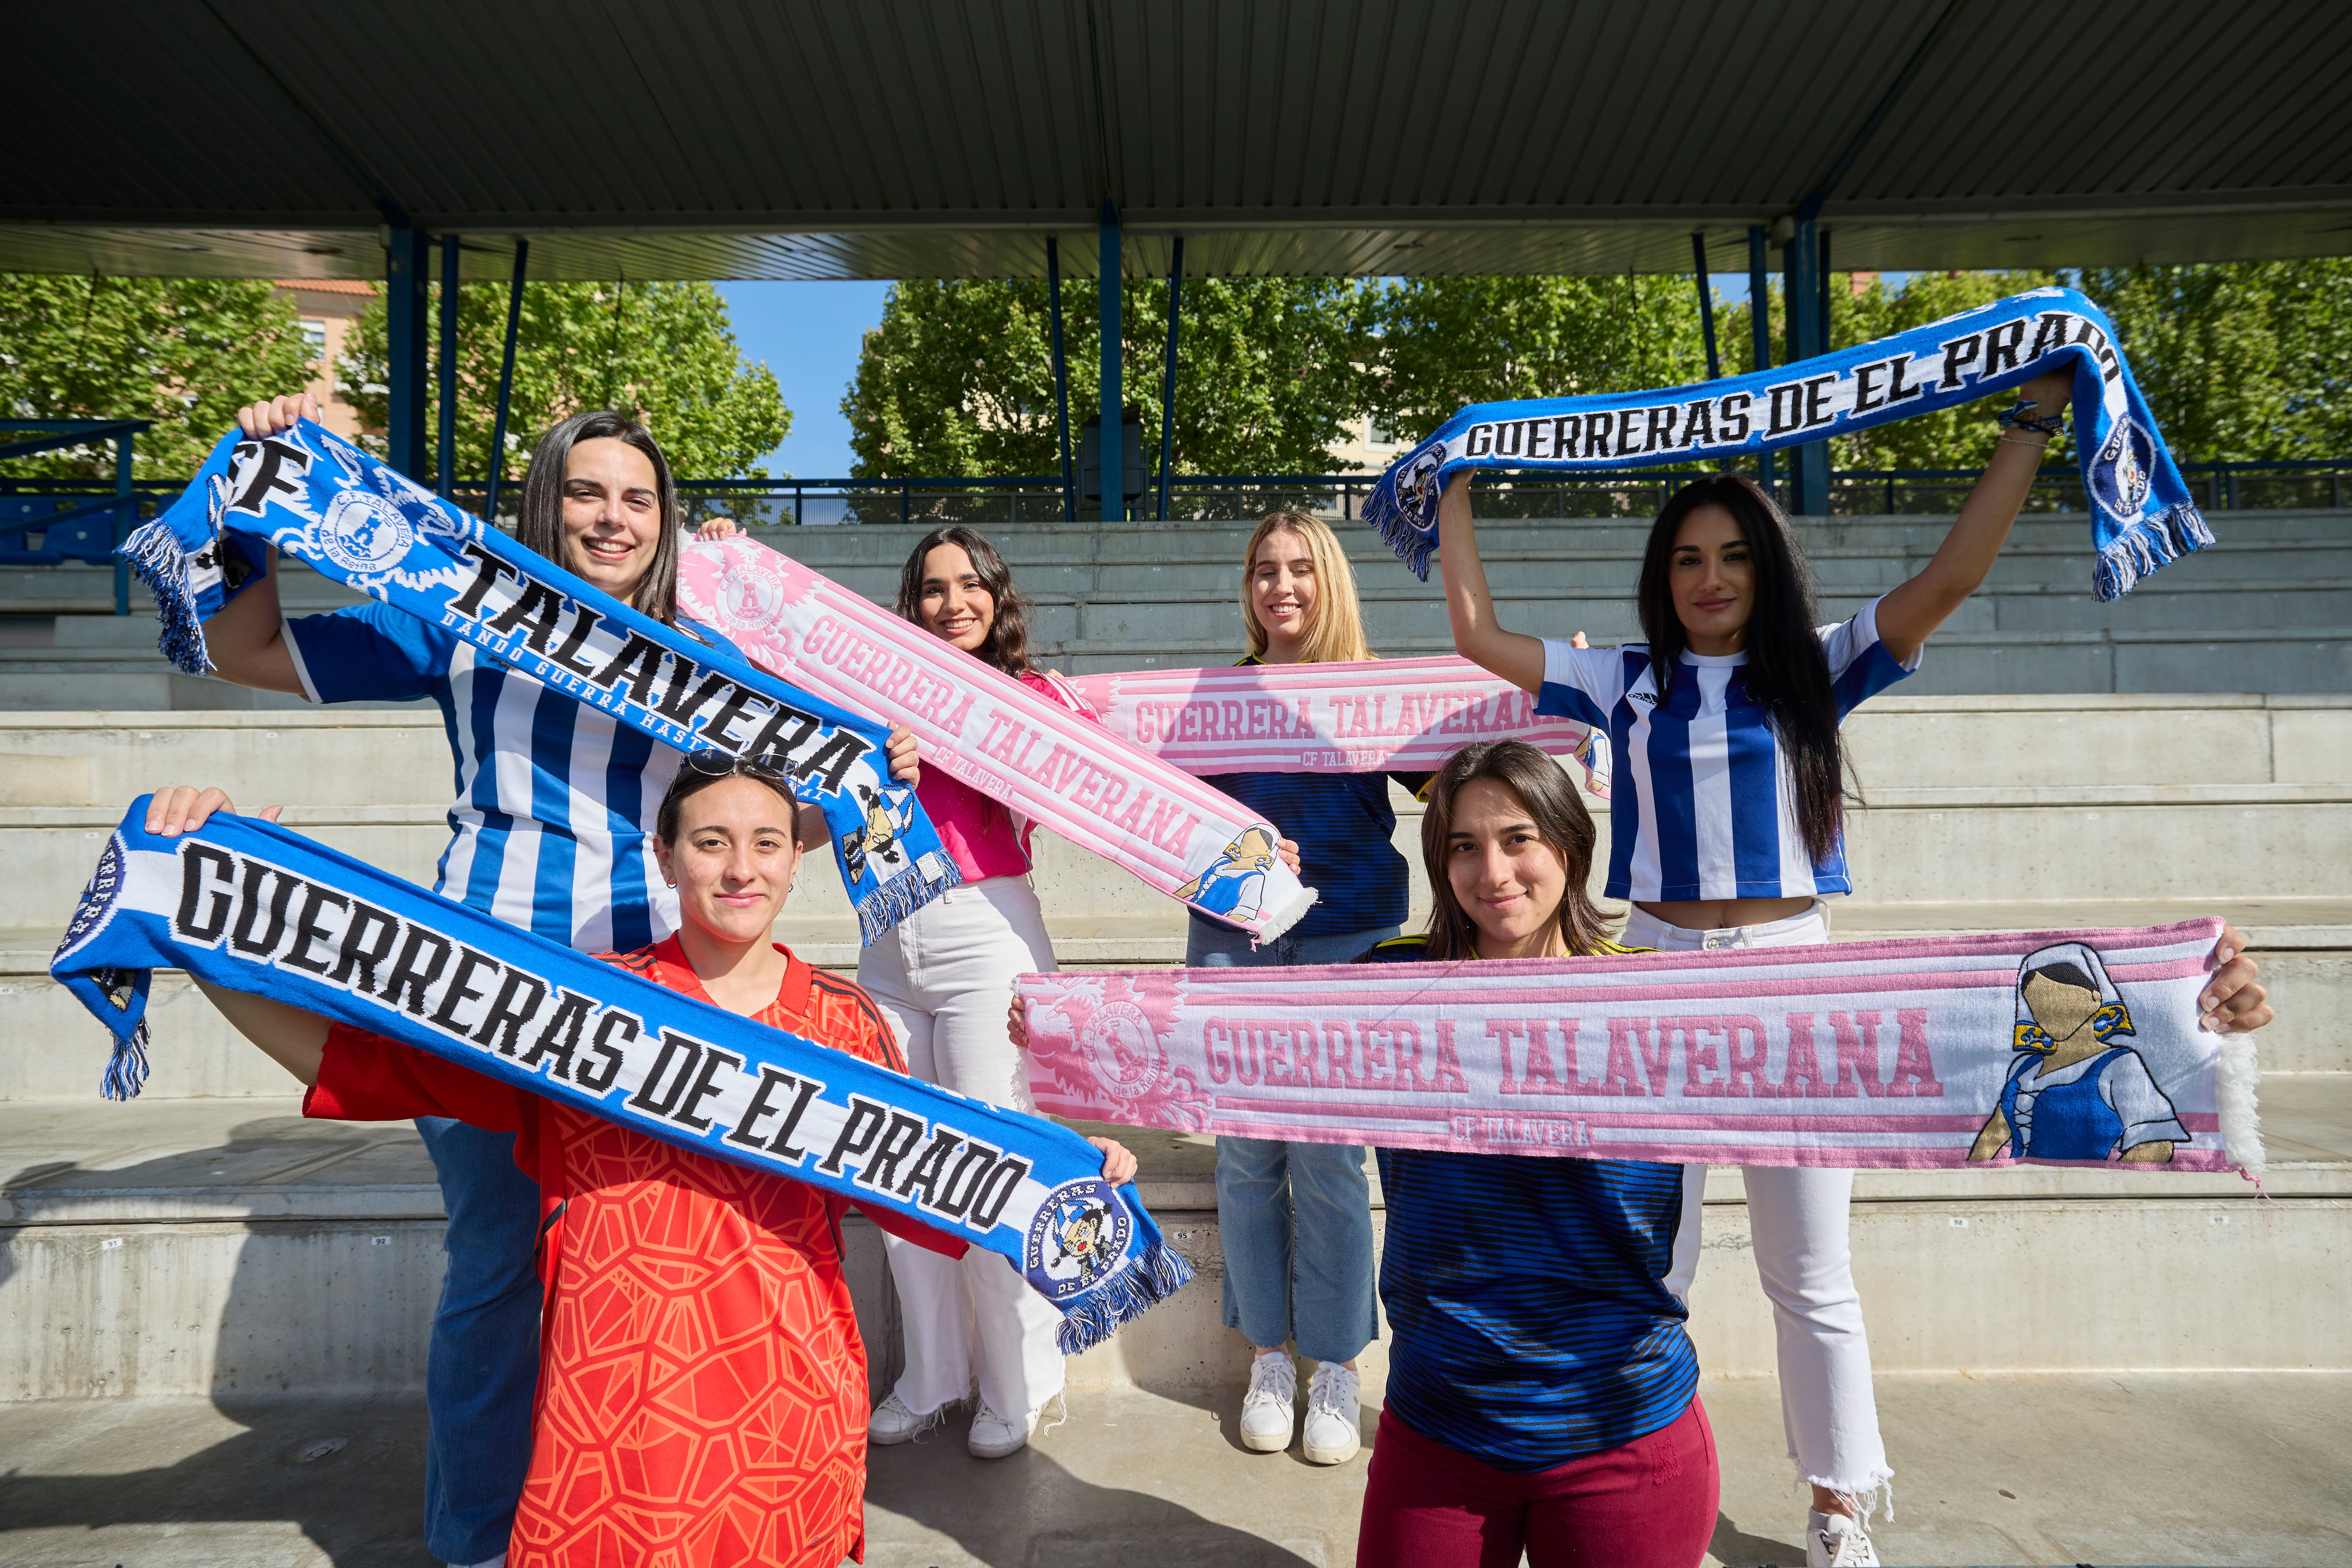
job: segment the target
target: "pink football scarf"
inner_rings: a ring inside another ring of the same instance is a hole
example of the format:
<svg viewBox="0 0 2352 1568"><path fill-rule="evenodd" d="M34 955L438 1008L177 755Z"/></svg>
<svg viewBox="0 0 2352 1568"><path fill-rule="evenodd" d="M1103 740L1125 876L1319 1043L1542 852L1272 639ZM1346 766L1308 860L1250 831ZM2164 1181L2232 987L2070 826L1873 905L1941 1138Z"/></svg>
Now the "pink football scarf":
<svg viewBox="0 0 2352 1568"><path fill-rule="evenodd" d="M1204 775L1244 772L1356 773L1387 770L1435 771L1454 751L1475 742L1520 739L1580 762L1592 794L1608 795L1608 738L1578 722L1536 716L1533 698L1456 655L1437 658L1135 671L1080 677L1072 683L1099 711L1107 728L1188 772Z"/></svg>
<svg viewBox="0 0 2352 1568"><path fill-rule="evenodd" d="M747 539L682 549L677 588L680 609L729 636L753 662L834 704L912 729L924 761L1208 915L1268 941L1288 929L1316 900L1276 854L1280 831L1230 797L820 574Z"/></svg>
<svg viewBox="0 0 2352 1568"><path fill-rule="evenodd" d="M2151 1170L2263 1172L2250 1039L2200 1032L2196 1003L2221 922L2201 919L2168 927L1959 937L1561 960L1065 973L1021 977L1037 1106L1056 1116L1252 1137L1453 1151L1745 1164L1917 1169L1986 1163L2112 1164L2128 1149Z"/></svg>

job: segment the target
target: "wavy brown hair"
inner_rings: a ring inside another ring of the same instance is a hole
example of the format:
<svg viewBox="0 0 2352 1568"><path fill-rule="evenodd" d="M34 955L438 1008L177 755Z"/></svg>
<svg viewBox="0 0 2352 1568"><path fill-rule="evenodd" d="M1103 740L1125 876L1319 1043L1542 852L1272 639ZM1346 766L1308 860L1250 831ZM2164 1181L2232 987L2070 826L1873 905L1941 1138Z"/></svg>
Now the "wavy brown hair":
<svg viewBox="0 0 2352 1568"><path fill-rule="evenodd" d="M647 457L656 473L660 521L653 560L632 589L627 601L633 608L666 625L676 625L676 591L679 548L680 510L672 471L658 444L642 424L612 410L593 410L571 416L548 430L537 443L523 484L516 539L522 546L570 570L563 522L563 487L569 453L580 441L617 438Z"/></svg>
<svg viewBox="0 0 2352 1568"><path fill-rule="evenodd" d="M1562 941L1570 953L1586 957L1601 952L1608 940L1607 918L1590 894L1588 886L1597 843L1596 828L1574 783L1552 758L1529 742L1511 740L1473 743L1453 753L1429 784L1422 833L1424 861L1434 900L1425 952L1432 962L1475 957L1478 930L1453 892L1447 868L1455 797L1463 787L1477 780L1493 780L1512 792L1542 837L1560 858L1567 874L1557 918Z"/></svg>
<svg viewBox="0 0 2352 1568"><path fill-rule="evenodd" d="M920 626L925 563L931 551L950 543L963 549L993 603L993 617L989 634L976 656L1016 679L1034 668L1029 650L1025 602L1015 587L1010 569L993 545L980 531L960 523L934 529L918 542L904 564L894 610L901 617Z"/></svg>

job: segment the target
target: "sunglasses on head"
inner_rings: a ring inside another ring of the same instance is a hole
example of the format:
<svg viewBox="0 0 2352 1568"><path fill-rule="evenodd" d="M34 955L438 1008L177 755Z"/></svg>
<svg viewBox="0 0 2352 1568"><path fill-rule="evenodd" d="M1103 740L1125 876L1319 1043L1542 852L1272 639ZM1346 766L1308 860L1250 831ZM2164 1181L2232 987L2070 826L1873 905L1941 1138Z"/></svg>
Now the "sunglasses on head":
<svg viewBox="0 0 2352 1568"><path fill-rule="evenodd" d="M784 757L772 752L754 757L740 757L713 749L704 749L687 753L685 765L699 775L718 779L739 775L748 775L790 790Z"/></svg>

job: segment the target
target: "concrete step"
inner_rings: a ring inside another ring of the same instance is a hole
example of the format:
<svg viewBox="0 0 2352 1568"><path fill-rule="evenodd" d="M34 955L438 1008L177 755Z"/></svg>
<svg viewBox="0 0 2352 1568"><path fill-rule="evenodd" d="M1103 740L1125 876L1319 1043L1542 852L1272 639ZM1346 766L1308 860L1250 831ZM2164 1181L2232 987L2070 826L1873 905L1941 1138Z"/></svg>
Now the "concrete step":
<svg viewBox="0 0 2352 1568"><path fill-rule="evenodd" d="M0 1140L17 1168L0 1186L0 1401L269 1392L356 1394L415 1390L440 1268L438 1193L421 1144L406 1126L305 1122L295 1100L0 1105ZM1862 1174L1852 1224L1857 1280L1875 1310L1873 1360L1883 1373L2000 1369L2352 1369L2352 1313L2343 1289L2352 1208L2352 1074L2266 1079L2262 1094L2273 1159L2263 1193L2238 1178L2070 1171ZM1227 1387L1245 1377L1248 1349L1220 1322L1222 1258L1213 1202L1213 1149L1204 1138L1122 1130L1145 1166L1139 1184L1147 1205L1201 1273L1197 1284L1070 1367L1077 1389ZM1693 1293L1693 1332L1710 1373L1761 1376L1775 1365L1770 1316L1754 1278L1740 1178L1729 1170L1709 1174L1707 1244ZM875 1232L853 1226L852 1282L871 1340L887 1317ZM1366 1352L1366 1381L1376 1396L1386 1367L1384 1342Z"/></svg>
<svg viewBox="0 0 2352 1568"><path fill-rule="evenodd" d="M1944 784L1958 776L1985 787L2120 784L2323 784L2352 779L2352 696L2242 693L2011 695L1999 697L1920 697L1910 692L1926 672L1894 693L1874 699L1848 720L1843 734L1856 775L1866 790ZM435 707L415 702L380 710L299 705L289 712L0 711L0 754L86 758L90 792L80 798L56 793L35 804L125 803L162 782L215 782L250 808L289 793L296 779L307 805L444 804L454 783L445 729Z"/></svg>
<svg viewBox="0 0 2352 1568"><path fill-rule="evenodd" d="M1874 788L1865 807L1850 813L1846 847L1856 886L1879 903L1946 902L1958 890L1991 904L2062 900L2202 900L2211 910L2254 900L2339 898L2347 890L2343 868L2352 862L2352 784ZM120 813L110 806L0 807L0 849L16 876L15 923L63 927ZM287 807L285 824L406 879L429 886L449 836L443 809L432 806L295 805ZM1127 871L1041 830L1034 873L1044 907L1066 921L1178 920L1176 907ZM851 928L837 878L813 876L795 896L791 919ZM1419 807L1401 800L1395 842L1412 870L1416 920L1430 907L1418 849ZM1606 816L1592 885L1599 889L1609 862Z"/></svg>

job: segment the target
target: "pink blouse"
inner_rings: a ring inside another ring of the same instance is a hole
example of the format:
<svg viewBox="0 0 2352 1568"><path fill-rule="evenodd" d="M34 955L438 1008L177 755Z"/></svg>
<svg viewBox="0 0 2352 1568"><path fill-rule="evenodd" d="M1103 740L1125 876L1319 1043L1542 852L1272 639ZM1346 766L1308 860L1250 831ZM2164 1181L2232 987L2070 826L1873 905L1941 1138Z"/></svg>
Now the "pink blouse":
<svg viewBox="0 0 2352 1568"><path fill-rule="evenodd" d="M939 767L924 766L915 791L948 852L968 883L992 877L1025 875L1031 868L1029 838L1033 825L1024 818L1017 823L1010 807L975 790ZM1020 678L1024 684L1048 699L1098 723L1099 716L1077 691L1059 677L1034 671Z"/></svg>

